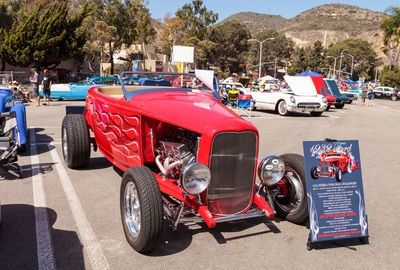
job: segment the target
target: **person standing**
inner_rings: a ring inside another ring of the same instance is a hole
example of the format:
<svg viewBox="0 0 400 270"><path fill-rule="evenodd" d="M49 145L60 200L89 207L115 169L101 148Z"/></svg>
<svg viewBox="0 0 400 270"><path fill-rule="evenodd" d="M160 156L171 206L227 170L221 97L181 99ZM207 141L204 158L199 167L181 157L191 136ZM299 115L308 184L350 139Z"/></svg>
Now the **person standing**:
<svg viewBox="0 0 400 270"><path fill-rule="evenodd" d="M44 69L44 72L42 81L41 85L43 89L43 105L49 105L50 97L50 91L52 83L52 81L48 71L48 69Z"/></svg>
<svg viewBox="0 0 400 270"><path fill-rule="evenodd" d="M360 101L362 105L365 105L366 98L367 96L367 89L365 85L362 85L361 88L361 97Z"/></svg>
<svg viewBox="0 0 400 270"><path fill-rule="evenodd" d="M32 68L31 71L32 71L31 73L30 80L32 91L36 99L37 104L36 105L36 106L40 106L40 102L39 87L39 76L38 72L36 68Z"/></svg>
<svg viewBox="0 0 400 270"><path fill-rule="evenodd" d="M369 85L368 87L367 100L368 98L367 102L367 106L372 106L372 100L374 96L373 92L373 88L372 85Z"/></svg>

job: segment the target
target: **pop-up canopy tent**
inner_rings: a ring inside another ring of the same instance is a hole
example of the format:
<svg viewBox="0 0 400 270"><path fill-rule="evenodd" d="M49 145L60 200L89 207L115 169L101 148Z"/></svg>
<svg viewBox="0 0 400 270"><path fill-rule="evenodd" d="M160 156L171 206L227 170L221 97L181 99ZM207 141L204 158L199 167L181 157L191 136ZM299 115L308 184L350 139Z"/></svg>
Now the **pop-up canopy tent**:
<svg viewBox="0 0 400 270"><path fill-rule="evenodd" d="M307 71L302 73L301 73L297 76L322 76L322 75L316 72L311 71Z"/></svg>

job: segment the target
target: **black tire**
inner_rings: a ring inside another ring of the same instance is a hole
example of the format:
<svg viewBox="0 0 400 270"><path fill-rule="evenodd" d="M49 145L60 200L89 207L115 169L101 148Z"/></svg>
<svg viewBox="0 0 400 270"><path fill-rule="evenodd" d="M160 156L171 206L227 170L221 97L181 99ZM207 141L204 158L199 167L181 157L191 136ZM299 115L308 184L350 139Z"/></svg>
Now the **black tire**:
<svg viewBox="0 0 400 270"><path fill-rule="evenodd" d="M333 105L336 107L334 108L341 109L345 106L345 105L344 101L343 103Z"/></svg>
<svg viewBox="0 0 400 270"><path fill-rule="evenodd" d="M313 166L315 167L312 167L311 172L311 177L314 179L318 179L319 177L317 170L317 167Z"/></svg>
<svg viewBox="0 0 400 270"><path fill-rule="evenodd" d="M330 110L330 106L332 105L328 105L326 108L326 111L329 111Z"/></svg>
<svg viewBox="0 0 400 270"><path fill-rule="evenodd" d="M91 149L90 148L89 132L86 120L82 114L67 114L64 118L62 125L62 149L64 160L68 167L74 169L87 167L89 162Z"/></svg>
<svg viewBox="0 0 400 270"><path fill-rule="evenodd" d="M392 101L397 101L398 98L397 94L392 94L390 98L391 98Z"/></svg>
<svg viewBox="0 0 400 270"><path fill-rule="evenodd" d="M352 100L350 100L349 103L350 104L354 101Z"/></svg>
<svg viewBox="0 0 400 270"><path fill-rule="evenodd" d="M280 100L282 101L279 101L277 108L278 113L282 116L287 116L289 113L287 109L287 105L285 101L284 100Z"/></svg>
<svg viewBox="0 0 400 270"><path fill-rule="evenodd" d="M306 182L304 164L304 157L300 155L296 154L286 154L279 156L284 160L287 172L294 171L297 175L299 182L297 183L302 185L302 190L301 195L302 197L299 203L298 207L293 210L288 211L285 207L291 206L291 204L295 198L295 186L289 180L287 183L288 191L289 193L287 197L283 199L275 199L275 208L278 214L283 217L287 220L297 224L303 224L307 220L308 216L308 208L307 199Z"/></svg>
<svg viewBox="0 0 400 270"><path fill-rule="evenodd" d="M342 180L342 172L340 168L337 168L336 170L335 177L337 182L341 182Z"/></svg>
<svg viewBox="0 0 400 270"><path fill-rule="evenodd" d="M144 166L129 167L123 175L120 192L120 204L121 218L125 236L129 244L138 252L143 253L151 251L155 249L158 243L161 234L163 222L163 208L160 189L157 181L150 169ZM126 196L125 192L128 184L131 186L132 182L135 187L139 198L140 208L140 229L136 236L131 233L127 224L127 209L125 201Z"/></svg>
<svg viewBox="0 0 400 270"><path fill-rule="evenodd" d="M317 117L321 116L323 112L319 112L314 111L310 112L310 115L313 117Z"/></svg>

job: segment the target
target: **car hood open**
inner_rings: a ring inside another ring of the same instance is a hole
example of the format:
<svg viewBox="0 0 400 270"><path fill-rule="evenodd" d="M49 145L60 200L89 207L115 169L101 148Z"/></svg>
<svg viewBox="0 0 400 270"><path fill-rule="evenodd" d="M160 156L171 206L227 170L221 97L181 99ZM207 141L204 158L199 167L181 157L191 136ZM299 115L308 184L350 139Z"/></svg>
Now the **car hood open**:
<svg viewBox="0 0 400 270"><path fill-rule="evenodd" d="M301 96L316 96L317 92L313 82L311 78L310 77L290 76L284 76L284 78L293 92L295 94Z"/></svg>

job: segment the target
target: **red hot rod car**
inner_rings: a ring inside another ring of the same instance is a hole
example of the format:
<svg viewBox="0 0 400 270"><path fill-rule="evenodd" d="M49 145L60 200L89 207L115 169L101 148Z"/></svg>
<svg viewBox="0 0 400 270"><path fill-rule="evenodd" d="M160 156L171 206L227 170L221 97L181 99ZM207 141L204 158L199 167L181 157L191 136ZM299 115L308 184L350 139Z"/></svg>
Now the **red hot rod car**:
<svg viewBox="0 0 400 270"><path fill-rule="evenodd" d="M320 159L319 166L312 167L311 171L311 175L313 179L317 179L321 176L327 177L329 178L335 176L336 182L341 182L343 173L350 173L355 170L359 168L357 163L351 154L349 154L338 152L331 150L326 151L328 152L320 154Z"/></svg>
<svg viewBox="0 0 400 270"><path fill-rule="evenodd" d="M219 93L207 90L142 85L138 84L138 77L146 78L167 75L141 72L127 72L121 74L121 82L132 82L132 85L92 87L88 93L83 114L66 114L62 126L62 145L64 161L71 168L80 168L88 166L92 144L94 150L99 149L110 162L124 171L120 191L120 207L122 223L126 238L130 245L139 252L146 252L155 249L160 235L163 222L167 222L174 230L179 223L196 222L205 222L209 228L215 227L216 223L258 217L272 218L276 212L292 222L303 223L308 218L303 155L291 154L267 157L257 164L258 156L259 135L257 129L249 122L243 119L226 107L212 95L219 97ZM169 74L168 76L187 78L195 74ZM219 89L217 80L214 78L214 89ZM262 181L256 185L256 173Z"/></svg>

